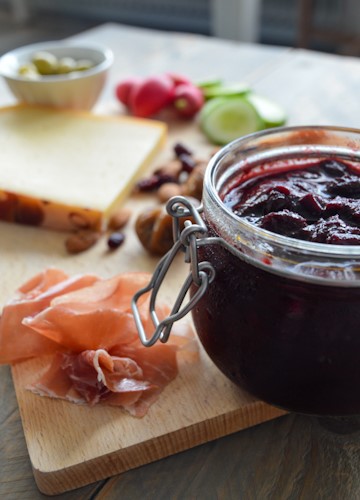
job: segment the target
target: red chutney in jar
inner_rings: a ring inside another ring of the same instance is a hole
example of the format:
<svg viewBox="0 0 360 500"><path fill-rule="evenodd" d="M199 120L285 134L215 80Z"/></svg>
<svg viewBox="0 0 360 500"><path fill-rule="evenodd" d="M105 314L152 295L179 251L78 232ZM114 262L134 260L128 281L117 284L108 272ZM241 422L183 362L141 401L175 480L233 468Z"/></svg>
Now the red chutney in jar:
<svg viewBox="0 0 360 500"><path fill-rule="evenodd" d="M320 243L347 245L360 245L360 177L356 165L348 162L327 159L308 162L305 169L301 164L290 165L291 169L283 171L287 163L280 163L278 169L273 165L271 175L260 178L256 177L241 183L230 190L224 197L223 201L235 214L264 229L293 238ZM281 170L276 175L275 170Z"/></svg>
<svg viewBox="0 0 360 500"><path fill-rule="evenodd" d="M215 280L193 311L194 322L200 339L210 357L227 376L250 393L267 402L291 411L320 415L360 415L360 286L347 286L347 280L354 284L354 269L350 266L338 265L338 260L312 265L311 253L287 273L272 266L273 254L265 251L261 262L221 245L199 245L199 261L210 261L216 272ZM279 235L298 240L299 248L305 241L305 257L307 243L319 243L329 245L360 245L360 167L356 162L327 158L308 160L289 160L274 162L266 175L266 168L258 170L258 174L243 174L220 192L220 197L225 207L250 225ZM211 236L218 236L220 223L212 221L205 211L204 218ZM284 262L292 260L285 255Z"/></svg>

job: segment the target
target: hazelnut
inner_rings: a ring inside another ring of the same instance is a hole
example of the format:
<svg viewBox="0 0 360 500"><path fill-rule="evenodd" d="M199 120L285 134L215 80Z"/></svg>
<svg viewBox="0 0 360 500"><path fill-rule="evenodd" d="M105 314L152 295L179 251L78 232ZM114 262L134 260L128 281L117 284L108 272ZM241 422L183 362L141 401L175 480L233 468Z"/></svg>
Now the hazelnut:
<svg viewBox="0 0 360 500"><path fill-rule="evenodd" d="M116 231L125 227L127 223L128 223L132 213L130 209L126 208L121 208L113 213L110 218L108 222L108 229Z"/></svg>
<svg viewBox="0 0 360 500"><path fill-rule="evenodd" d="M171 160L167 163L157 169L154 173L159 175L159 174L168 176L173 178L176 179L178 178L182 169L182 163L180 160L176 159L175 160Z"/></svg>
<svg viewBox="0 0 360 500"><path fill-rule="evenodd" d="M171 197L181 195L182 193L182 188L179 184L173 183L165 183L158 189L157 193L158 199L159 197L160 202L167 202Z"/></svg>
<svg viewBox="0 0 360 500"><path fill-rule="evenodd" d="M65 244L66 249L68 253L73 254L80 253L87 250L93 246L97 242L100 237L100 233L94 231L88 230L83 230L72 234L66 239Z"/></svg>
<svg viewBox="0 0 360 500"><path fill-rule="evenodd" d="M187 179L183 185L183 195L193 197L199 200L203 199L202 198L203 183L204 179L205 170L207 166L207 162L203 161L198 163L197 165L189 175Z"/></svg>

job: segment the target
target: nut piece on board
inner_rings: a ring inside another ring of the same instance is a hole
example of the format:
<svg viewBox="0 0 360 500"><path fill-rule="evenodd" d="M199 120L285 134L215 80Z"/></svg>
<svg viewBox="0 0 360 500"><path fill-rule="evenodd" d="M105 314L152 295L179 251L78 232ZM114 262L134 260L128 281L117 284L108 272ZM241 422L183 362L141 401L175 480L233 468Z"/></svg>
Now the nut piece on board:
<svg viewBox="0 0 360 500"><path fill-rule="evenodd" d="M174 159L159 167L154 173L157 175L163 175L167 176L175 181L178 179L180 174L182 170L182 164L180 160L176 159Z"/></svg>
<svg viewBox="0 0 360 500"><path fill-rule="evenodd" d="M65 245L67 252L71 254L75 254L80 253L87 250L93 246L99 239L101 235L95 231L87 230L83 230L70 235L65 241Z"/></svg>
<svg viewBox="0 0 360 500"><path fill-rule="evenodd" d="M203 161L198 163L197 165L189 175L185 182L182 186L182 194L185 196L189 196L201 200L202 198L203 184L205 171L207 166L207 162Z"/></svg>
<svg viewBox="0 0 360 500"><path fill-rule="evenodd" d="M178 184L172 183L166 183L161 186L160 187L157 192L157 196L160 202L164 203L174 196L177 196L182 194L182 186Z"/></svg>
<svg viewBox="0 0 360 500"><path fill-rule="evenodd" d="M113 213L110 218L108 224L108 229L116 231L125 227L127 223L128 223L131 216L131 210L127 208L121 208Z"/></svg>

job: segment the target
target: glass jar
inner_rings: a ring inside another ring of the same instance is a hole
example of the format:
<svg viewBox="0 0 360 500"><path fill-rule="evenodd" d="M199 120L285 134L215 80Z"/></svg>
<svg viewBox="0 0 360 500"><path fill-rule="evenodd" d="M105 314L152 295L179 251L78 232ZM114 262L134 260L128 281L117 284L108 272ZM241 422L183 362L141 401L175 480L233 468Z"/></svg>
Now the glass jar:
<svg viewBox="0 0 360 500"><path fill-rule="evenodd" d="M205 173L202 218L207 229L198 231L196 238L196 256L193 242L189 259L192 263L191 304L184 309L185 313L191 308L197 334L208 355L223 373L241 387L261 400L290 411L319 415L360 415L360 245L334 245L298 240L264 230L235 215L223 202L224 193L241 180L270 174L272 169L282 164L285 171L311 160L334 159L351 161L360 170L360 131L329 127L290 127L269 130L239 139L229 144L213 157ZM206 287L196 270L208 276ZM184 234L179 245L186 245ZM358 197L360 214L360 191Z"/></svg>

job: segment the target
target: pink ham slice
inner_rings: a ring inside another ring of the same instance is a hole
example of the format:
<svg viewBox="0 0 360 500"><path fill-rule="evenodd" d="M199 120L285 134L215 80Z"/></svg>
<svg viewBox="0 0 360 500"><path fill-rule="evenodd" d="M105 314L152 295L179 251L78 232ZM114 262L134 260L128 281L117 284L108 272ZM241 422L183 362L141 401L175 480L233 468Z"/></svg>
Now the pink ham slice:
<svg viewBox="0 0 360 500"><path fill-rule="evenodd" d="M144 416L152 403L156 401L162 391L178 374L178 352L188 353L187 359L197 359L192 329L186 324L175 327L167 344L157 344L147 349L140 342L131 310L131 299L136 291L143 287L149 282L150 276L144 273L124 273L105 280L88 274L69 279L65 274L55 270L48 270L29 281L21 287L18 297L5 306L0 323L0 345L4 345L6 354L1 359L8 363L15 363L22 359L52 353L51 362L46 372L29 389L40 395L65 399L80 404L105 404L122 407L132 415L139 417ZM144 297L138 306L147 335L151 334L153 327L148 308L149 297ZM21 343L24 337L28 348L9 348L9 342ZM168 308L161 304L156 312L161 319L168 313Z"/></svg>
<svg viewBox="0 0 360 500"><path fill-rule="evenodd" d="M93 275L80 275L69 277L58 269L50 268L36 275L20 287L15 297L4 306L0 322L0 364L12 364L25 359L51 353L60 348L56 343L46 337L35 334L33 330L22 323L24 318L31 318L49 306L52 300L58 296L95 283L99 278Z"/></svg>

